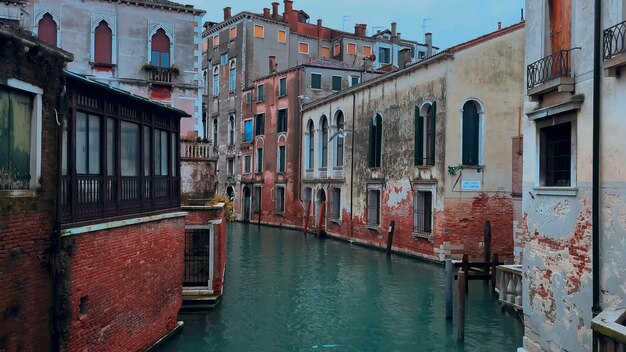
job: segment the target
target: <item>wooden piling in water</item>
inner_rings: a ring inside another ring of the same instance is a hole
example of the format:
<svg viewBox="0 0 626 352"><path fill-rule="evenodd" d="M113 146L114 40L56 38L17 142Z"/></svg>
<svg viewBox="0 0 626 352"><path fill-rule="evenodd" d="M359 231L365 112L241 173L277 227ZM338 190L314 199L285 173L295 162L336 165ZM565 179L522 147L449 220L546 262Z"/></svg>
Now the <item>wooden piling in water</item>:
<svg viewBox="0 0 626 352"><path fill-rule="evenodd" d="M386 252L387 256L390 256L391 254L393 239L395 228L395 220L392 220L390 223L387 242L387 250Z"/></svg>
<svg viewBox="0 0 626 352"><path fill-rule="evenodd" d="M466 274L463 276L464 286L464 293L468 295L468 289L469 289L468 285L469 273L469 265L468 254L464 254L462 258L462 267L461 265L462 271ZM461 276L459 276L457 280L461 280Z"/></svg>
<svg viewBox="0 0 626 352"><path fill-rule="evenodd" d="M451 260L447 259L445 263L445 303L446 319L452 319L452 306L453 296L454 266Z"/></svg>
<svg viewBox="0 0 626 352"><path fill-rule="evenodd" d="M321 236L322 227L324 222L326 203L327 202L323 201L321 202L320 211L320 217L318 225L317 234L317 238L320 238Z"/></svg>
<svg viewBox="0 0 626 352"><path fill-rule="evenodd" d="M457 340L464 340L464 336L465 310L465 294L467 287L467 272L463 271L459 271L458 276L457 284L458 289L458 293L457 316L457 322L456 326Z"/></svg>
<svg viewBox="0 0 626 352"><path fill-rule="evenodd" d="M499 257L497 253L496 252L493 256L492 264L491 269L491 279L492 293L495 293L496 291L496 268L499 262Z"/></svg>
<svg viewBox="0 0 626 352"><path fill-rule="evenodd" d="M308 230L308 226L310 214L311 204L311 200L309 200L307 204L306 216L305 218L304 231L303 231L305 236L306 235Z"/></svg>
<svg viewBox="0 0 626 352"><path fill-rule="evenodd" d="M490 221L486 220L484 224L484 263L488 263L491 258L491 228ZM483 273L488 277L490 268L486 265L483 269ZM489 281L487 278L483 280L484 285L487 285Z"/></svg>

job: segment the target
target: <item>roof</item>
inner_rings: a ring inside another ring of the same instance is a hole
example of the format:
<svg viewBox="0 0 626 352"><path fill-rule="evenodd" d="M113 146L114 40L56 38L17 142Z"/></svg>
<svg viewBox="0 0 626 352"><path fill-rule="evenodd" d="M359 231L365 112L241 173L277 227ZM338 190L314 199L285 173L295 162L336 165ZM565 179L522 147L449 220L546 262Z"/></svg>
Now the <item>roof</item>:
<svg viewBox="0 0 626 352"><path fill-rule="evenodd" d="M129 4L129 5L148 6L157 7L162 9L179 12L190 12L197 15L203 15L207 12L201 9L197 9L192 5L186 5L167 0L118 0L119 2ZM110 1L108 0L100 0L103 1Z"/></svg>
<svg viewBox="0 0 626 352"><path fill-rule="evenodd" d="M192 117L187 112L147 98L133 94L127 91L113 87L105 83L93 79L85 75L80 74L67 70L65 70L66 75L69 80L73 80L106 90L116 95L126 97L154 107L166 110L180 117Z"/></svg>
<svg viewBox="0 0 626 352"><path fill-rule="evenodd" d="M29 47L33 47L38 46L42 48L46 51L52 53L61 57L64 61L69 62L73 61L74 55L71 53L61 49L55 46L53 46L34 36L29 32L22 29L9 26L0 22L0 36L6 37L13 38L19 41L23 44Z"/></svg>
<svg viewBox="0 0 626 352"><path fill-rule="evenodd" d="M321 57L317 59L310 62L311 63L304 64L304 66L313 67L325 68L334 69L345 70L364 71L363 67L360 67L337 60L332 59L328 58Z"/></svg>
<svg viewBox="0 0 626 352"><path fill-rule="evenodd" d="M303 105L303 111L317 106L360 89L374 85L385 80L394 78L422 67L424 67L441 60L450 59L454 58L454 54L464 50L478 45L488 41L516 31L525 27L525 20L513 25L484 35L441 51L436 54L421 60L397 71L366 81L337 93L308 103Z"/></svg>

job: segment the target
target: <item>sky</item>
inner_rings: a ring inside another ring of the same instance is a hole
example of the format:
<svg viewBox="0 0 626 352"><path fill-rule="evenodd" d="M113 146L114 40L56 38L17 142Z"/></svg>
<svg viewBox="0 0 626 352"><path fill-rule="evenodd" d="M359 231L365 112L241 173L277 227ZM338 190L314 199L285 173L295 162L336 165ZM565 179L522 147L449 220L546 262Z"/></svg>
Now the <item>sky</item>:
<svg viewBox="0 0 626 352"><path fill-rule="evenodd" d="M403 38L423 42L424 31L433 33L433 45L442 49L455 45L496 30L499 20L504 27L520 22L520 11L524 6L524 0L371 0L294 0L294 9L303 10L310 15L310 23L316 23L317 19L322 19L324 26L352 32L356 23L366 23L369 36L379 29L389 28L391 22L398 22L398 30ZM223 7L230 6L234 15L242 11L261 13L264 7L271 8L271 0L172 0L180 3L191 4L207 12L203 20L218 22L223 21ZM283 13L283 0L275 0L280 3L279 12Z"/></svg>

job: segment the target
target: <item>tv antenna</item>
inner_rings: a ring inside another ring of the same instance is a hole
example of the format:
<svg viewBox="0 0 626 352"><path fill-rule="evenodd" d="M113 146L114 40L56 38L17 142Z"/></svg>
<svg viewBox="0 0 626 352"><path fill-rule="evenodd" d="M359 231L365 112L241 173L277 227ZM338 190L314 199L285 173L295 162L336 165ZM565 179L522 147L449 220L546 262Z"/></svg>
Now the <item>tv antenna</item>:
<svg viewBox="0 0 626 352"><path fill-rule="evenodd" d="M345 26L346 22L350 22L351 20L351 16L347 15L344 15L343 18L342 23L343 21L342 26L342 31L346 32L345 31Z"/></svg>
<svg viewBox="0 0 626 352"><path fill-rule="evenodd" d="M427 27L426 23L427 21L431 21L433 19L431 18L423 18L422 21L422 28L423 36L425 36L426 32L426 27Z"/></svg>

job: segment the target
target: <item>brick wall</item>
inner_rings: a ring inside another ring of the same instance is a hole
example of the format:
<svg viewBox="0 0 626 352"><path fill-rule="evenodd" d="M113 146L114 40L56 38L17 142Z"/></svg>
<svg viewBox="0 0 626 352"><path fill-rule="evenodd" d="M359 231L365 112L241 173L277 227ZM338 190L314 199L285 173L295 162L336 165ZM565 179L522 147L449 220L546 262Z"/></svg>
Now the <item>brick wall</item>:
<svg viewBox="0 0 626 352"><path fill-rule="evenodd" d="M47 262L53 230L55 216L56 182L56 135L57 128L54 111L58 101L59 92L64 81L61 70L64 64L61 58L37 45L25 51L22 45L16 40L0 36L0 83L12 78L29 83L44 89L43 98L42 127L42 177L35 197L8 198L0 196L0 351L46 351L50 348L51 330L52 281L48 268Z"/></svg>
<svg viewBox="0 0 626 352"><path fill-rule="evenodd" d="M177 314L182 302L182 289L184 245L184 218L174 218L72 236L74 247L70 276L72 281L71 304L72 319L67 351L135 351L147 348L176 326ZM85 311L81 314L81 299L86 300Z"/></svg>

